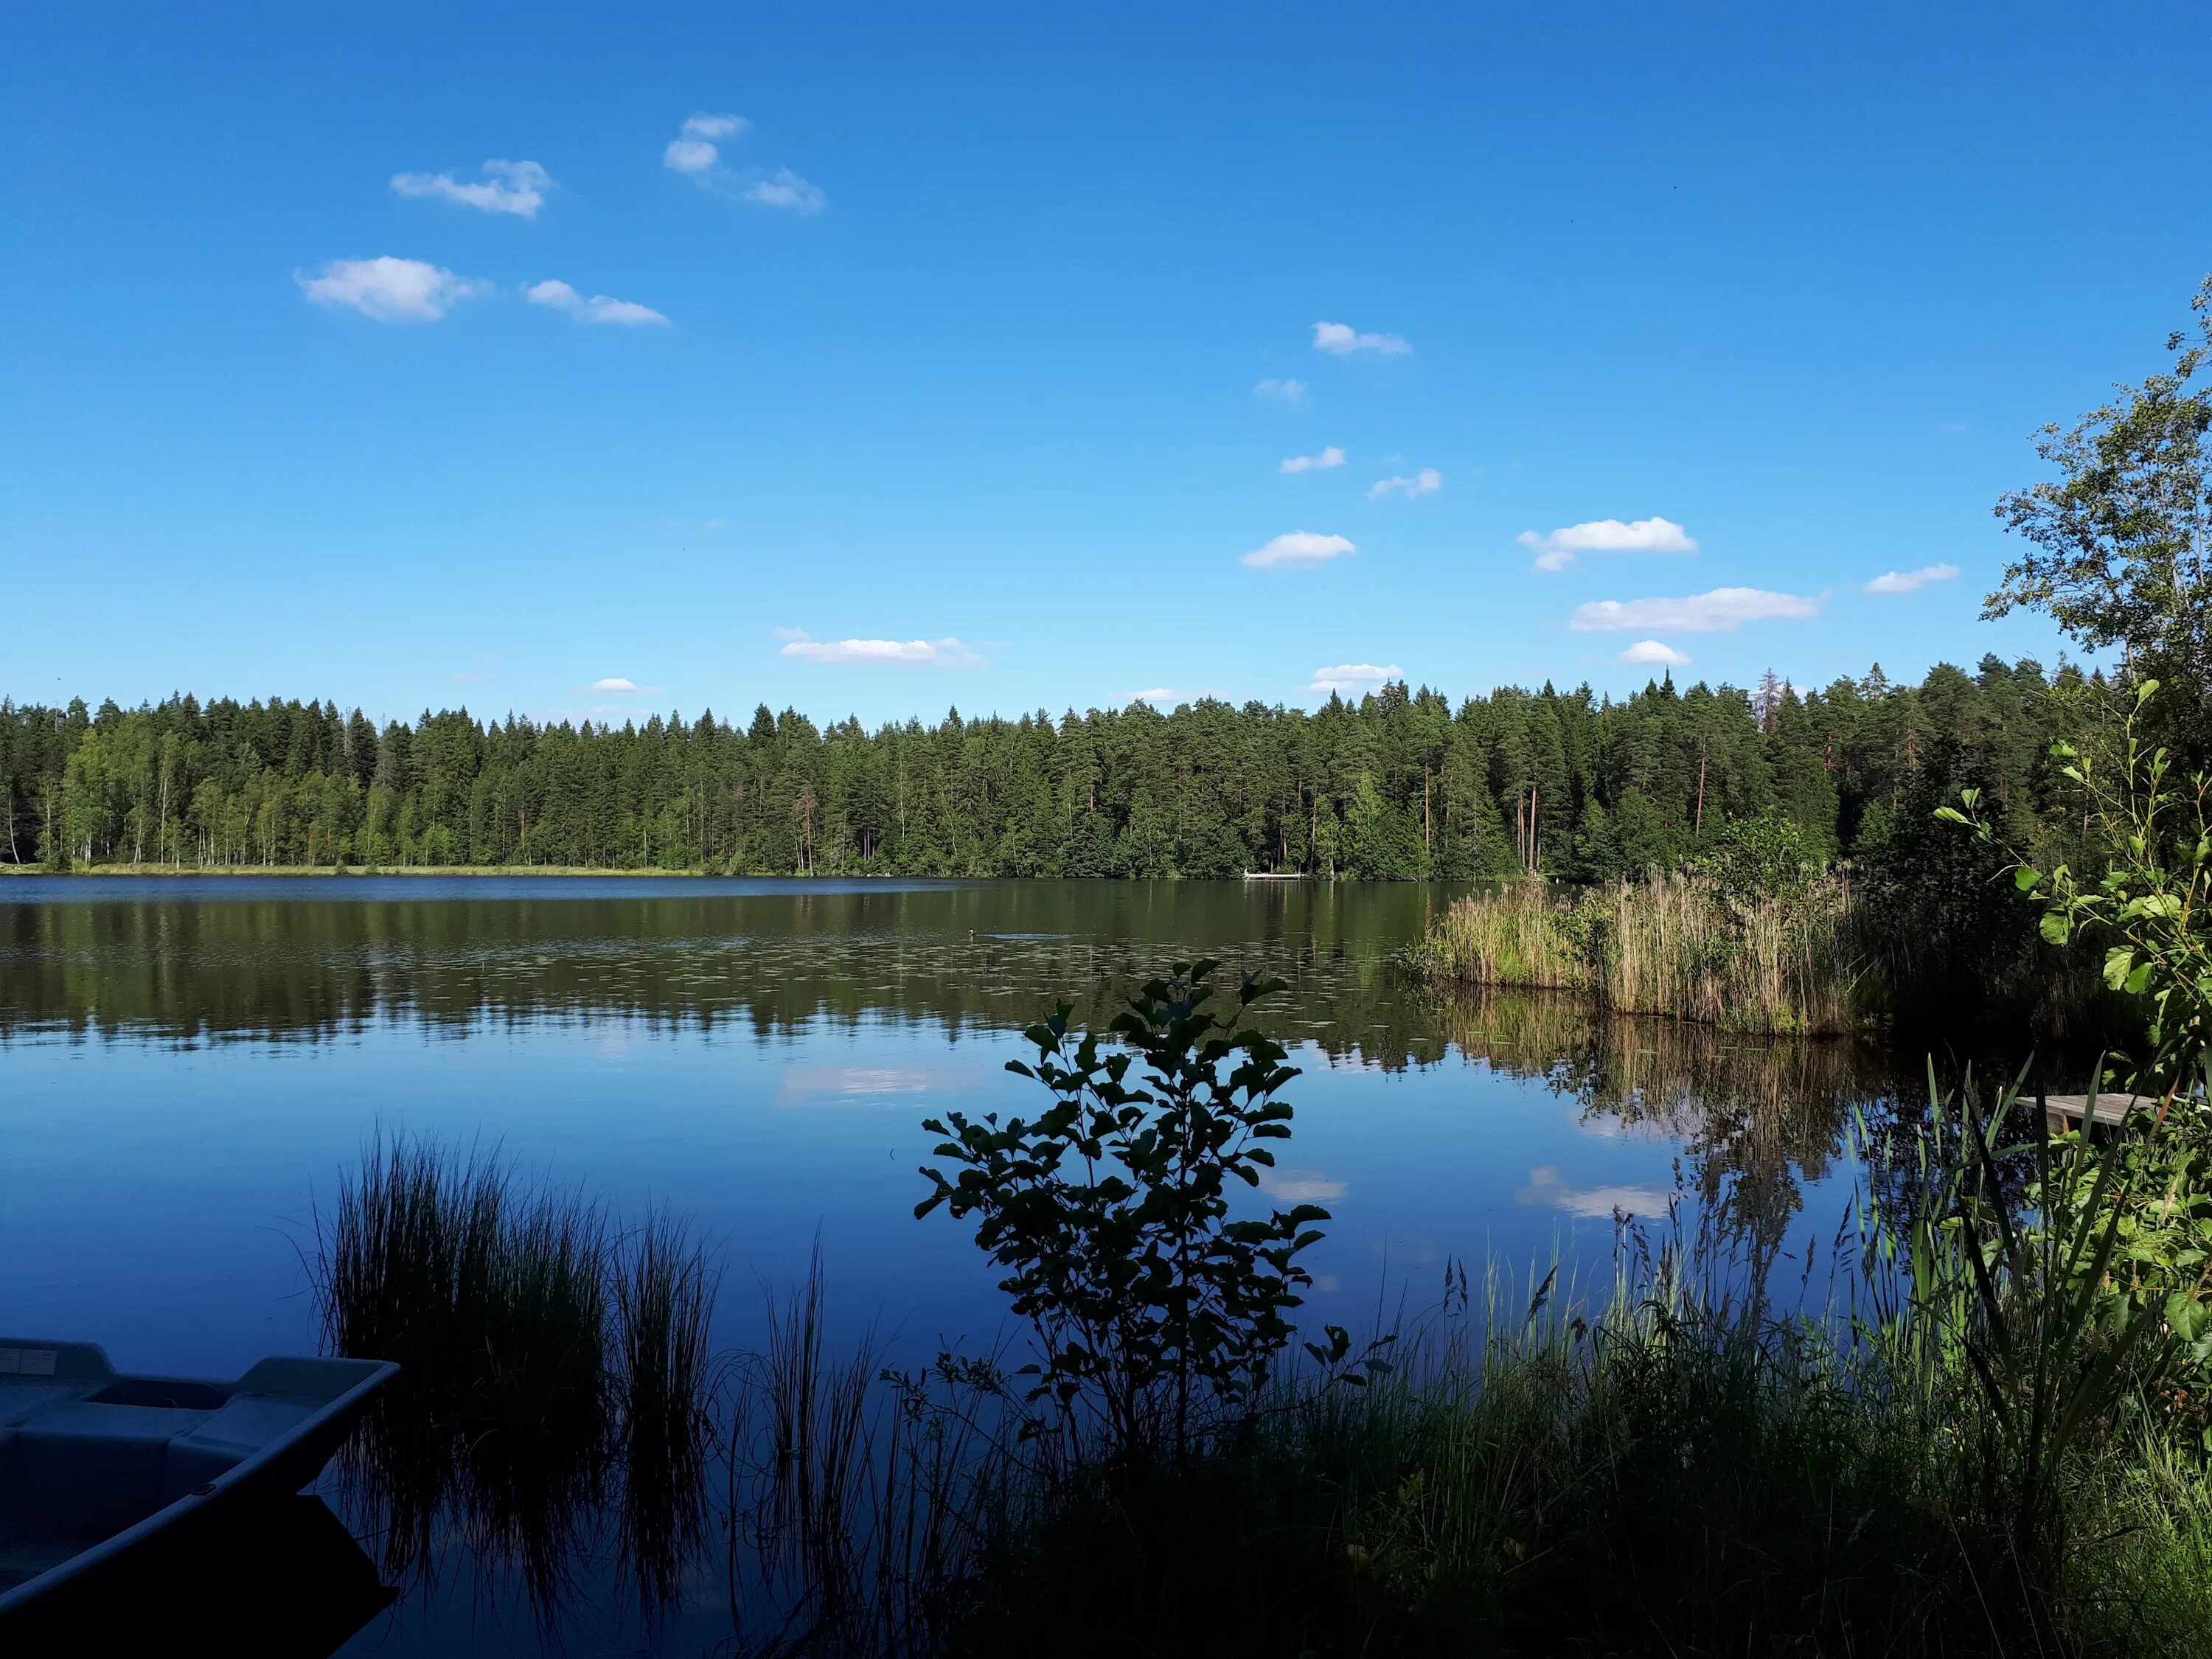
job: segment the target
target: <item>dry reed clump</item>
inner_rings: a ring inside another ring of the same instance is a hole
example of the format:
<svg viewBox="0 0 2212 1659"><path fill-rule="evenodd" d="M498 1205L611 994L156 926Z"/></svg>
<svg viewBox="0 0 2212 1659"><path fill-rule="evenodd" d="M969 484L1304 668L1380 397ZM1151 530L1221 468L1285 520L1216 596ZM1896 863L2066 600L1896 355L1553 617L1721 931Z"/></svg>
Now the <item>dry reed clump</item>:
<svg viewBox="0 0 2212 1659"><path fill-rule="evenodd" d="M1823 876L1783 894L1737 896L1710 876L1684 872L1590 889L1571 904L1559 904L1540 884L1522 883L1461 900L1407 957L1410 967L1432 982L1571 990L1592 997L1611 1012L1668 1017L1757 1034L1833 1035L1862 1029L1869 1023L1857 995L1862 970L1850 945L1849 888L1836 876Z"/></svg>

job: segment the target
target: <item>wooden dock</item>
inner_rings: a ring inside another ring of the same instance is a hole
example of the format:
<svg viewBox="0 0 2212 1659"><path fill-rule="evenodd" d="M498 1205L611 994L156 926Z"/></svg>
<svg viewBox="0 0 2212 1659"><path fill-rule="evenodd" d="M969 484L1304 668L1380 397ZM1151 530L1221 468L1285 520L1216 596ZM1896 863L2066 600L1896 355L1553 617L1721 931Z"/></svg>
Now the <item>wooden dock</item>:
<svg viewBox="0 0 2212 1659"><path fill-rule="evenodd" d="M2117 1126L2137 1112L2155 1114L2161 1103L2159 1097L2127 1093L2101 1092L2094 1097L2094 1124L2101 1126ZM2054 1096L2044 1097L2047 1127L2051 1133L2065 1133L2079 1127L2090 1111L2090 1095Z"/></svg>

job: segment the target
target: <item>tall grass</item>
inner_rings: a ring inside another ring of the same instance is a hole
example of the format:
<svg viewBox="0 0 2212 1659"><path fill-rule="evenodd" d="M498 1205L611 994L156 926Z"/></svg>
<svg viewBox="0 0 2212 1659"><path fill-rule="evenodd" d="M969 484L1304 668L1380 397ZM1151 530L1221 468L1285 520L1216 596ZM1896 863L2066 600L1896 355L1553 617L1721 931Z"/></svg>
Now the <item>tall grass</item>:
<svg viewBox="0 0 2212 1659"><path fill-rule="evenodd" d="M1841 1034L1869 1023L1856 993L1862 971L1851 943L1850 891L1838 878L1825 875L1790 893L1738 897L1707 874L1677 872L1586 890L1572 904L1557 902L1540 883L1519 883L1460 900L1407 957L1409 966L1431 982L1571 990L1589 995L1614 1012L1657 1015L1761 1034Z"/></svg>
<svg viewBox="0 0 2212 1659"><path fill-rule="evenodd" d="M313 1272L325 1347L335 1353L398 1360L402 1375L374 1405L345 1464L351 1484L383 1520L385 1568L397 1577L431 1571L446 1528L458 1528L483 1562L512 1562L541 1613L560 1603L583 1534L612 1516L623 1559L647 1603L665 1595L697 1541L710 1382L705 1333L716 1285L701 1248L665 1216L625 1237L580 1193L528 1183L509 1163L422 1139L378 1135L340 1187L331 1214L317 1216Z"/></svg>
<svg viewBox="0 0 2212 1659"><path fill-rule="evenodd" d="M697 1554L705 1530L705 1473L714 1436L708 1330L717 1281L701 1247L673 1218L662 1212L649 1216L629 1240L614 1268L611 1328L614 1385L620 1406L615 1436L623 1474L619 1532L622 1561L649 1608L674 1600L681 1567Z"/></svg>
<svg viewBox="0 0 2212 1659"><path fill-rule="evenodd" d="M1625 1233L1612 1279L1583 1291L1551 1274L1517 1288L1493 1270L1470 1298L1468 1273L1448 1266L1442 1303L1399 1334L1397 1369L1352 1389L1314 1372L1279 1381L1243 1425L1195 1458L1074 1461L1012 1432L1003 1372L944 1358L921 1376L885 1376L863 1398L872 1357L826 1359L819 1277L793 1302L754 1384L763 1406L745 1501L787 1540L785 1616L751 1626L749 1652L971 1656L1310 1655L1614 1654L2193 1656L2212 1618L2212 1501L2201 1454L2106 1390L2063 1431L2036 1404L2054 1382L2119 1374L2108 1336L2066 1323L2069 1286L2098 1268L2097 1241L2071 1260L2005 1254L1955 1224L1986 1193L1957 1179L1980 1155L1939 1125L1912 1203L1869 1220L1870 1249L1834 1257L1827 1304L1783 1317L1708 1225Z"/></svg>
<svg viewBox="0 0 2212 1659"><path fill-rule="evenodd" d="M973 1560L975 1538L1004 1482L1003 1460L1013 1449L1013 1431L998 1401L996 1367L941 1358L926 1375L988 1382L980 1395L964 1390L956 1409L933 1409L923 1379L887 1372L871 1332L840 1358L828 1354L824 1285L817 1255L805 1280L782 1297L770 1296L766 1350L742 1358L727 1447L729 1574L732 1617L742 1651L766 1655L931 1656L943 1651L951 1605Z"/></svg>

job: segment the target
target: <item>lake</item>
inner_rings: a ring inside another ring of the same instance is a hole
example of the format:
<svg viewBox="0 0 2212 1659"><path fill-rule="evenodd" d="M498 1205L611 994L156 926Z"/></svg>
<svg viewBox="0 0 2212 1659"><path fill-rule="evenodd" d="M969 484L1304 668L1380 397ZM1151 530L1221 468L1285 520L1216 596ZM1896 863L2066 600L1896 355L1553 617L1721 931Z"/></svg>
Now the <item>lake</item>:
<svg viewBox="0 0 2212 1659"><path fill-rule="evenodd" d="M1847 1218L1854 1188L1844 1133L1852 1107L1895 1095L1885 1056L1851 1042L1759 1045L1656 1022L1597 1022L1556 999L1438 999L1405 981L1392 960L1462 889L1407 884L975 883L519 878L26 878L0 880L0 1245L7 1261L0 1333L100 1340L123 1368L229 1376L265 1353L313 1350L318 1327L305 1261L342 1173L380 1130L495 1148L544 1181L583 1188L623 1217L661 1206L691 1218L725 1261L714 1340L734 1351L760 1341L766 1291L789 1286L818 1247L840 1340L872 1324L895 1355L926 1357L954 1339L987 1346L1005 1327L994 1274L945 1215L915 1220L933 1113L1033 1110L1041 1091L1002 1067L1029 1051L1019 1033L1063 999L1102 1024L1135 977L1200 953L1290 981L1264 1015L1304 1073L1285 1092L1298 1115L1269 1193L1333 1211L1307 1314L1355 1328L1435 1301L1447 1261L1605 1270L1620 1212L1662 1219L1677 1195L1717 1219L1754 1262L1794 1264ZM531 1618L477 1599L463 1574L406 1598L342 1650L395 1654L537 1650ZM643 1651L647 1638L592 1601L587 1583L568 1632L581 1650ZM652 1639L668 1651L698 1651L713 1636L720 1590L702 1580L690 1612Z"/></svg>

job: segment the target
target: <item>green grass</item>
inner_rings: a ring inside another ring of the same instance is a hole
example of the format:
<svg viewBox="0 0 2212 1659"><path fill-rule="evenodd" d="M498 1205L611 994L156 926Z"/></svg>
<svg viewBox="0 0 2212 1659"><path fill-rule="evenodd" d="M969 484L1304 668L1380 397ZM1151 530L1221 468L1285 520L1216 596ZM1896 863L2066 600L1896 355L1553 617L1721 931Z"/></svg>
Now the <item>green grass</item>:
<svg viewBox="0 0 2212 1659"><path fill-rule="evenodd" d="M1309 1374L1278 1382L1259 1411L1188 1459L1072 1460L1015 1432L1019 1380L988 1366L940 1368L925 1390L907 1377L859 1398L872 1360L824 1358L818 1280L802 1294L754 1382L766 1409L752 1443L755 1483L732 1494L747 1551L783 1540L782 1613L751 1628L774 1651L964 1656L1156 1655L1230 1659L1536 1655L1835 1655L2180 1659L2202 1653L2212 1619L2212 1501L2201 1455L2138 1413L2068 1447L2049 1492L2066 1524L2053 1529L2032 1515L2027 1466L1987 1434L1987 1406L1963 1362L1923 1367L1933 1304L1876 1319L1863 1263L1849 1261L1835 1303L1811 1319L1782 1318L1731 1278L1708 1240L1685 1250L1627 1249L1616 1281L1589 1297L1492 1279L1469 1310L1463 1275L1443 1309L1403 1336L1398 1367L1357 1389Z"/></svg>
<svg viewBox="0 0 2212 1659"><path fill-rule="evenodd" d="M1877 1354L1754 1313L1701 1310L1644 1283L1585 1327L1541 1314L1489 1339L1437 1328L1406 1370L1364 1390L1291 1391L1249 1432L1188 1467L1096 1471L998 1495L935 1650L966 1656L1166 1654L1277 1659L1305 1655L2185 1655L2199 1653L2212 1611L2212 1519L2200 1473L2160 1443L2081 1462L2068 1476L2075 1541L2065 1576L2023 1554L1970 1443L1955 1433L1949 1400L1899 1393Z"/></svg>

